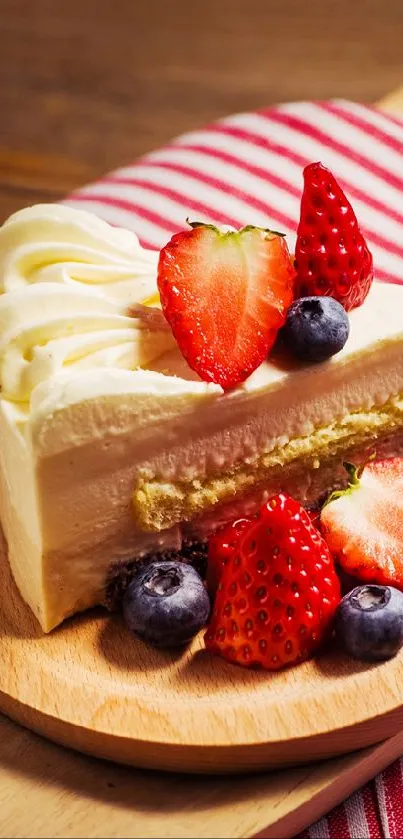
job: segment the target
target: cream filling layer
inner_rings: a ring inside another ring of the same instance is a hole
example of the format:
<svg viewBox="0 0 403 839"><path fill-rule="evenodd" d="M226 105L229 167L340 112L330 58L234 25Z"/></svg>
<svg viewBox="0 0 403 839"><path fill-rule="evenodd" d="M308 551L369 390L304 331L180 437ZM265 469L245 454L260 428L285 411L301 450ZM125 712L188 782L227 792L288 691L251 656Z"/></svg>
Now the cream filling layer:
<svg viewBox="0 0 403 839"><path fill-rule="evenodd" d="M375 454L377 449L377 442L403 428L403 399L401 395L382 406L374 408L370 411L350 414L329 426L317 429L308 437L294 438L284 445L275 447L270 453L261 455L254 460L240 463L226 472L201 481L181 482L146 481L139 484L132 497L136 523L140 530L158 532L179 522L188 522L211 512L216 505L222 505L241 497L260 486L268 491L274 492L284 488L284 481L289 479L290 470L301 475L301 490L304 485L304 475L327 464L340 454L342 459L347 451L371 445ZM307 501L300 492L297 497L302 501Z"/></svg>

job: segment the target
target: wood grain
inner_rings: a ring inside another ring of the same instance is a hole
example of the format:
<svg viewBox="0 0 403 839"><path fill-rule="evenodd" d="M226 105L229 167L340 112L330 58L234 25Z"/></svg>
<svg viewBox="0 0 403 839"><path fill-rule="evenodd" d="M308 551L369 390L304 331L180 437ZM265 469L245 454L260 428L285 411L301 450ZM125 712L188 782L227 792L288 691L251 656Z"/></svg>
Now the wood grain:
<svg viewBox="0 0 403 839"><path fill-rule="evenodd" d="M371 103L400 84L403 73L401 34L403 30L403 5L400 0L388 0L386 12L379 0L310 0L304 3L299 0L205 0L193 3L186 0L73 0L67 3L43 0L0 0L0 144L3 162L0 166L0 221L22 205L59 198L67 191L166 142L171 137L229 113L260 107L278 101L339 96ZM22 158L25 181L19 175Z"/></svg>
<svg viewBox="0 0 403 839"><path fill-rule="evenodd" d="M279 839L291 836L313 821L398 756L403 748L403 734L382 745L345 758L303 768L251 776L218 778L163 774L120 767L76 754L28 733L8 720L0 718L0 837L89 839L93 837L114 837L182 839L233 839L256 836Z"/></svg>
<svg viewBox="0 0 403 839"><path fill-rule="evenodd" d="M99 609L68 621L49 635L44 635L28 607L24 604L13 581L4 553L0 558L0 589L3 595L0 617L0 660L7 663L0 680L0 710L17 721L55 741L99 757L148 768L207 773L237 772L295 764L335 755L375 743L397 733L403 726L403 709L400 686L403 679L403 653L388 662L370 667L333 651L298 667L274 674L238 668L220 658L210 656L203 647L202 633L187 651L176 654L153 649L142 642L131 638L119 615L108 616Z"/></svg>

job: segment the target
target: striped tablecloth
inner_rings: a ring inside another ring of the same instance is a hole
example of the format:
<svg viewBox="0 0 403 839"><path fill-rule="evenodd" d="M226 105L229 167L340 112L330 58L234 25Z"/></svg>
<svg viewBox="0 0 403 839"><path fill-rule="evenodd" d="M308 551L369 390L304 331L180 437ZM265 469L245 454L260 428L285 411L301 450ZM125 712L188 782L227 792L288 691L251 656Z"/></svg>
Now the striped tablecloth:
<svg viewBox="0 0 403 839"><path fill-rule="evenodd" d="M288 233L291 248L294 243L302 184L302 168L309 162L320 161L332 170L351 200L374 257L375 273L380 281L403 282L403 121L366 106L342 100L326 102L298 102L232 116L209 125L203 129L183 135L167 145L75 192L65 202L94 212L112 223L134 230L146 246L159 248L165 244L173 233L184 227L186 217L231 225L258 224ZM403 761L397 761L372 782L302 834L310 839L403 837Z"/></svg>

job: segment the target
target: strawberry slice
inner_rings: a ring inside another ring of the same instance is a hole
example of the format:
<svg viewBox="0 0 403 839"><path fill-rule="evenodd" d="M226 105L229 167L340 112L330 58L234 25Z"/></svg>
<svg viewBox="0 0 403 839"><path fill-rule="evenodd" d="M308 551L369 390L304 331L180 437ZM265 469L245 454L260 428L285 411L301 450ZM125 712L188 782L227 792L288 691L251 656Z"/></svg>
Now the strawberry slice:
<svg viewBox="0 0 403 839"><path fill-rule="evenodd" d="M362 581L390 585L403 589L403 458L393 458L381 461L368 463L363 470L356 470L351 464L345 464L350 476L350 482L347 490L333 493L321 513L321 529L335 559L345 571Z"/></svg>
<svg viewBox="0 0 403 839"><path fill-rule="evenodd" d="M340 600L340 585L328 546L312 523L309 515L299 503L284 493L280 493L268 500L255 517L235 528L235 538L228 540L228 528L222 532L221 555L219 549L220 533L214 537L214 555L227 560L222 564L220 580L211 619L205 637L205 646L212 652L246 667L262 667L269 670L275 670L301 662L311 656L331 634L334 613Z"/></svg>
<svg viewBox="0 0 403 839"><path fill-rule="evenodd" d="M158 286L163 311L181 351L190 366L204 380L219 384L225 389L236 386L248 377L263 361L273 345L293 298L294 269L284 237L271 231L253 227L245 227L238 231L222 231L212 225L192 223L190 230L176 234L161 251L158 269Z"/></svg>
<svg viewBox="0 0 403 839"><path fill-rule="evenodd" d="M331 172L320 163L312 163L304 169L304 188L301 204L301 212L295 252L295 266L297 270L296 289L296 296L325 295L333 297L341 303L347 311L362 304L368 294L373 278L373 269L372 256L360 231L356 217L350 203Z"/></svg>

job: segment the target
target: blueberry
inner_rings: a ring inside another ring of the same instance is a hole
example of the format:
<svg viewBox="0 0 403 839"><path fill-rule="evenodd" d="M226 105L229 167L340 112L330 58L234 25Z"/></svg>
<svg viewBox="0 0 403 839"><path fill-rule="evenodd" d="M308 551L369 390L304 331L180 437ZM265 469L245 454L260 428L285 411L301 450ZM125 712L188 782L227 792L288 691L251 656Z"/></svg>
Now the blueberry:
<svg viewBox="0 0 403 839"><path fill-rule="evenodd" d="M352 657L366 661L386 660L394 656L403 644L403 593L392 587L377 585L363 585L355 588L343 598L336 611L335 626L336 635L344 648Z"/></svg>
<svg viewBox="0 0 403 839"><path fill-rule="evenodd" d="M346 343L349 333L349 321L343 306L333 298L325 296L312 296L301 298L295 301L288 310L286 322L281 331L283 341L286 347L301 361L320 362L329 358L341 350Z"/></svg>
<svg viewBox="0 0 403 839"><path fill-rule="evenodd" d="M152 562L140 569L126 589L123 600L123 613L125 621L130 631L140 636L147 642L158 647L174 647L184 645L190 641L207 622L210 610L210 601L202 579L191 565L177 561L160 560Z"/></svg>

